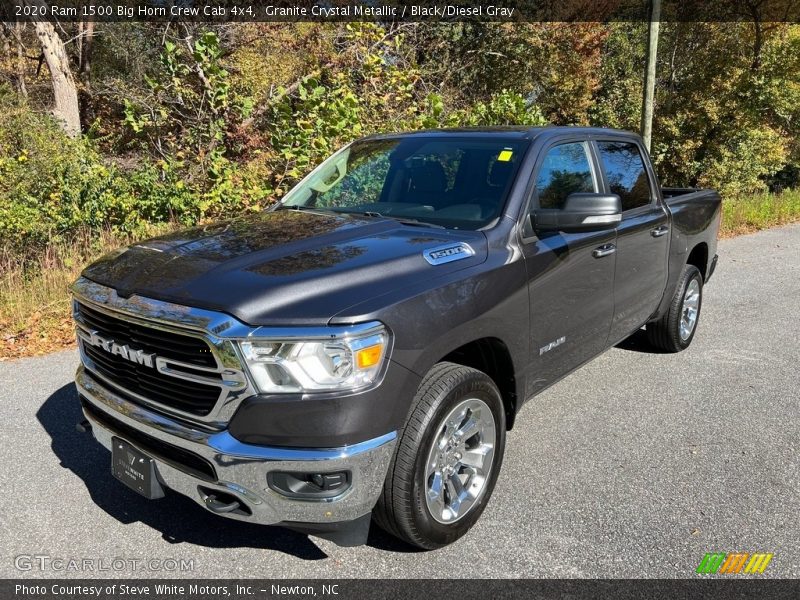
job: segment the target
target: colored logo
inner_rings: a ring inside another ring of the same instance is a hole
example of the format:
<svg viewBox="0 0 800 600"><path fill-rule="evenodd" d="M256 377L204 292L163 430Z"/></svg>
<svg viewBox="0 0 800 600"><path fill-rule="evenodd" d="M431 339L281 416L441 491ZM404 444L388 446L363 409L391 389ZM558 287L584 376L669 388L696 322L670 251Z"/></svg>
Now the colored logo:
<svg viewBox="0 0 800 600"><path fill-rule="evenodd" d="M774 555L773 553L729 553L720 552L716 553L707 553L695 571L699 574L760 574L764 572Z"/></svg>

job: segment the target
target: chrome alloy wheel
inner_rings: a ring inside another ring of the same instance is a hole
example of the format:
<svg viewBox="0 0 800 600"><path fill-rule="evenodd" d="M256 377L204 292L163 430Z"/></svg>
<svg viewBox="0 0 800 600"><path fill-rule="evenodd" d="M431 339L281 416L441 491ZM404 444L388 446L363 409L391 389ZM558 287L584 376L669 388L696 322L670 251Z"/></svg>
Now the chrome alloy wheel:
<svg viewBox="0 0 800 600"><path fill-rule="evenodd" d="M426 505L432 517L440 523L451 524L465 516L475 505L485 491L493 461L496 437L496 427L494 415L488 405L480 399L470 398L459 403L440 423L426 462L425 485Z"/></svg>
<svg viewBox="0 0 800 600"><path fill-rule="evenodd" d="M696 325L699 310L700 296L700 285L697 279L692 279L688 285L685 292L682 305L679 331L681 340L685 342L691 335Z"/></svg>

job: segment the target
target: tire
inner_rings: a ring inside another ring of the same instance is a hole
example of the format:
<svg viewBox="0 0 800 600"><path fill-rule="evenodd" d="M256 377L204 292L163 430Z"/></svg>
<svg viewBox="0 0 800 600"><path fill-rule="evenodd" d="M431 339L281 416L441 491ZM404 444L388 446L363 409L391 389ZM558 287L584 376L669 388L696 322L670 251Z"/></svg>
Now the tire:
<svg viewBox="0 0 800 600"><path fill-rule="evenodd" d="M686 265L677 284L675 293L668 310L658 321L648 323L646 329L649 342L657 348L667 352L679 352L687 348L691 343L696 332L702 305L703 278L699 270L694 265ZM694 316L693 320L685 314L685 310L694 311ZM688 321L691 321L691 326L687 328Z"/></svg>
<svg viewBox="0 0 800 600"><path fill-rule="evenodd" d="M505 411L500 393L492 379L481 371L444 361L435 365L423 379L415 397L410 416L400 435L381 495L373 514L375 522L387 532L419 548L434 549L450 544L467 533L481 515L491 497L502 463L506 433ZM449 506L448 501L460 497L463 501L456 514ZM485 456L483 469L463 464L461 460L477 464L481 462L480 456ZM450 446L441 444L444 439L459 440ZM460 481L466 477L458 490L453 475ZM448 422L458 422L459 427L446 427ZM436 471L440 474L439 482L445 484L436 486ZM473 420L477 429L466 427ZM434 487L442 491L438 496L432 491ZM493 432L488 426L489 419L493 422ZM464 420L457 421L463 410Z"/></svg>

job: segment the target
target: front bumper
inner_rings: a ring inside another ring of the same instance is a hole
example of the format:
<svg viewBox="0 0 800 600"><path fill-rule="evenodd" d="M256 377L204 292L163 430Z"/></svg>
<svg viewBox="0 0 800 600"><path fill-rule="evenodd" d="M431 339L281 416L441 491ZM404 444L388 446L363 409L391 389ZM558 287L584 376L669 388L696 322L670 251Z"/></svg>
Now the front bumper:
<svg viewBox="0 0 800 600"><path fill-rule="evenodd" d="M260 446L241 443L227 432L202 429L162 415L129 401L93 377L81 366L76 373L76 386L85 403L82 411L90 423L95 439L110 451L113 437L120 437L137 447L137 440L151 440L161 448L176 448L176 460L170 460L169 449L154 456L159 479L164 486L188 497L212 512L208 505L208 493L220 493L235 497L246 510L224 513L229 518L261 524L330 524L356 520L371 512L380 494L396 441L396 431L349 447L308 449ZM267 476L272 471L307 473L350 471L352 484L340 496L314 500L290 498L269 488ZM212 466L211 475L204 475L184 466L186 454Z"/></svg>

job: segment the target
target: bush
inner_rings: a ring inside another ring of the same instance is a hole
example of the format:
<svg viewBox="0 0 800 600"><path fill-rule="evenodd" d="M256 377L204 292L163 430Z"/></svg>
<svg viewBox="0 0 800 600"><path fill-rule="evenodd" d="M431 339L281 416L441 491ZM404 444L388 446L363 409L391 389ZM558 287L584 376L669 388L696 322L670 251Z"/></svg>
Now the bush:
<svg viewBox="0 0 800 600"><path fill-rule="evenodd" d="M787 144L782 135L769 127L741 129L731 133L730 137L718 145L701 164L703 174L699 179L699 185L716 188L724 198L734 198L767 191L769 178L776 174L786 163L788 156Z"/></svg>
<svg viewBox="0 0 800 600"><path fill-rule="evenodd" d="M183 153L178 151L174 157L156 162L145 159L133 171L125 171L112 163L104 161L93 142L86 137L75 139L68 138L51 117L34 111L4 88L0 88L0 198L0 248L33 262L53 240L67 240L78 229L102 230L136 235L147 230L149 224L172 223L192 225L201 220L258 208L269 190L261 182L267 180L257 161L236 167L222 155L213 161L214 172L194 179L186 174L197 165L183 159Z"/></svg>
<svg viewBox="0 0 800 600"><path fill-rule="evenodd" d="M201 34L189 49L167 41L161 54L161 68L146 78L147 90L142 97L125 100L125 122L141 150L146 150L153 162L144 166L133 178L134 192L141 200L147 221L177 220L191 225L201 219L219 216L231 211L254 208L267 199L272 192L267 179L253 178L253 170L231 162L231 150L235 137L233 133L252 109L252 99L236 92L232 87L229 72L222 65L222 49L218 35L209 31Z"/></svg>
<svg viewBox="0 0 800 600"><path fill-rule="evenodd" d="M4 200L0 208L0 244L25 252L44 246L52 236L59 235L83 225L98 227L105 223L118 224L126 222L134 206L129 197L126 183L117 170L105 165L91 143L83 139L73 140L64 135L58 124L49 116L36 113L6 90L0 89L0 196Z"/></svg>
<svg viewBox="0 0 800 600"><path fill-rule="evenodd" d="M543 126L548 123L538 106L526 100L521 94L512 92L504 89L487 102L478 102L468 109L454 114L453 121L457 124L463 126L487 126L504 125Z"/></svg>

